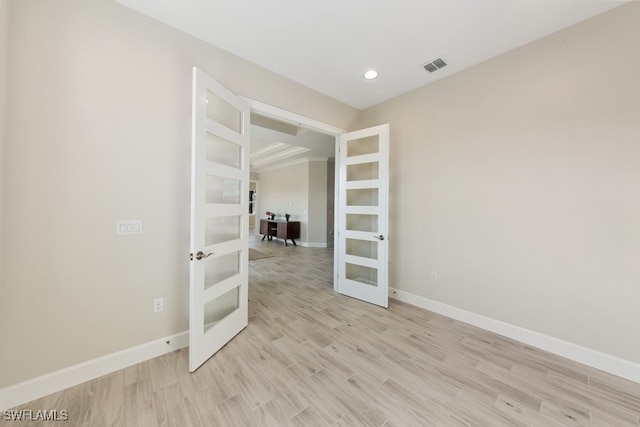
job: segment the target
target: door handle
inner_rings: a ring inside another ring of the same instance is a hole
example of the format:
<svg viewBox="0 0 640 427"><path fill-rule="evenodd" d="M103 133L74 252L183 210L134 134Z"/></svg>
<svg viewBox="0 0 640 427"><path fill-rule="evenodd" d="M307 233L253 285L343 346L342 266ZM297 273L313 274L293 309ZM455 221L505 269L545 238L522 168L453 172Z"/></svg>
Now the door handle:
<svg viewBox="0 0 640 427"><path fill-rule="evenodd" d="M209 257L211 255L213 255L213 253L207 253L206 255L201 251L199 251L196 255L196 259L199 260Z"/></svg>
<svg viewBox="0 0 640 427"><path fill-rule="evenodd" d="M381 241L385 239L386 238L382 235L378 235L374 236L376 239L381 240Z"/></svg>
<svg viewBox="0 0 640 427"><path fill-rule="evenodd" d="M199 260L209 257L209 256L215 254L213 253L209 253L205 255L202 251L198 251L196 255L196 259ZM193 260L193 255L191 252L190 256L190 260Z"/></svg>

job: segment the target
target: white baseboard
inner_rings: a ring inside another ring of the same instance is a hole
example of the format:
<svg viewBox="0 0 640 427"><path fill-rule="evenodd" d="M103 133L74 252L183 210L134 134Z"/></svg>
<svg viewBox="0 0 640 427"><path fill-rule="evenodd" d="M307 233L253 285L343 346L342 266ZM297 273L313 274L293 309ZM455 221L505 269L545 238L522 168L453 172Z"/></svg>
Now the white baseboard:
<svg viewBox="0 0 640 427"><path fill-rule="evenodd" d="M313 248L327 248L327 243L322 243L306 242L303 242L299 243L301 246Z"/></svg>
<svg viewBox="0 0 640 427"><path fill-rule="evenodd" d="M136 364L187 346L188 342L188 332L186 331L171 336L159 339L91 360L37 377L21 383L0 389L0 410L6 410L39 398Z"/></svg>
<svg viewBox="0 0 640 427"><path fill-rule="evenodd" d="M640 364L556 338L478 314L397 289L389 288L390 297L410 304L451 318L513 339L569 359L635 382L640 383Z"/></svg>

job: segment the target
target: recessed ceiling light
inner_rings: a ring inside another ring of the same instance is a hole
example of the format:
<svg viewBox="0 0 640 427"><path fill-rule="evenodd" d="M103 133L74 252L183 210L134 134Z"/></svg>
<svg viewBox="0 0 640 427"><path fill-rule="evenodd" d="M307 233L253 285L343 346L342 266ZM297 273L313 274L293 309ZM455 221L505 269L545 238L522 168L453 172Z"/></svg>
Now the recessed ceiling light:
<svg viewBox="0 0 640 427"><path fill-rule="evenodd" d="M364 73L364 78L368 80L370 80L374 79L378 76L378 72L375 70L368 70L368 71Z"/></svg>

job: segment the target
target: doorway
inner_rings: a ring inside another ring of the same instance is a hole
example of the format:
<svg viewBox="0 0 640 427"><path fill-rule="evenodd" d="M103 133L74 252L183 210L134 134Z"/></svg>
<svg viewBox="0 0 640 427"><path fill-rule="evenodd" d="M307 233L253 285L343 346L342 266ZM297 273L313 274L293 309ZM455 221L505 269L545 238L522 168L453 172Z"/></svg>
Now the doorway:
<svg viewBox="0 0 640 427"><path fill-rule="evenodd" d="M259 233L259 219L265 218L267 210L276 214L276 220L285 220L285 217L302 224L300 240L306 247L334 248L335 202L336 198L335 187L336 174L335 170L336 136L343 131L285 111L258 103L256 109L253 102L245 99L251 105L251 173L252 181L259 182L260 186L255 207L255 233Z"/></svg>
<svg viewBox="0 0 640 427"><path fill-rule="evenodd" d="M336 232L332 234L334 274L333 286L335 291L383 307L388 307L388 199L389 125L385 124L350 132L262 103L244 98L253 114L294 126L313 130L324 135L329 135L333 145L335 164L334 173L333 216Z"/></svg>
<svg viewBox="0 0 640 427"><path fill-rule="evenodd" d="M339 231L334 237L333 260L333 291L387 307L386 248L385 234L373 234L387 229L388 161L389 124L347 133L341 129L251 100L241 99L195 66L193 70L192 177L189 351L189 369L191 373L247 325L248 289L249 215L253 207L249 203L256 192L250 189L250 116L252 112L265 119L280 121L305 129L312 129L319 135L330 135L327 141L333 141L334 165L334 219ZM284 214L286 220L274 221L272 212L265 212L277 226L277 238L289 239L289 214ZM363 243L370 247L375 240L386 250L362 251ZM229 274L219 268L221 262L229 268ZM287 270L286 274L296 274L296 268ZM369 224L367 230L360 229L363 223ZM325 188L324 199L330 199ZM281 236L281 225L287 231ZM325 167L325 183L329 171ZM207 313L214 315L209 322ZM370 298L379 294L381 298Z"/></svg>

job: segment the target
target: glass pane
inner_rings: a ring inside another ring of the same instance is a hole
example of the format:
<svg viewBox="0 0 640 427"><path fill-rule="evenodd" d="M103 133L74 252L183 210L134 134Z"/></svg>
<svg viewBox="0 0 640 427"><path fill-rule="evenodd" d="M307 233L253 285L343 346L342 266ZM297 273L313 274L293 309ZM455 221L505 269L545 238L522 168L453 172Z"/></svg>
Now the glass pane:
<svg viewBox="0 0 640 427"><path fill-rule="evenodd" d="M207 90L207 117L238 133L242 132L241 126L242 112L235 107L213 93Z"/></svg>
<svg viewBox="0 0 640 427"><path fill-rule="evenodd" d="M346 278L352 280L365 284L373 286L377 286L377 269L372 268L364 266L354 264L346 263Z"/></svg>
<svg viewBox="0 0 640 427"><path fill-rule="evenodd" d="M377 153L379 152L379 135L373 135L368 137L347 141L347 157L351 157L361 155Z"/></svg>
<svg viewBox="0 0 640 427"><path fill-rule="evenodd" d="M242 216L221 216L219 217L211 217L206 219L205 245L207 246L233 240L240 239L241 237L241 232Z"/></svg>
<svg viewBox="0 0 640 427"><path fill-rule="evenodd" d="M346 214L346 229L350 231L357 231L372 232L376 233L378 230L378 215L360 214Z"/></svg>
<svg viewBox="0 0 640 427"><path fill-rule="evenodd" d="M231 179L208 175L205 182L206 188L206 203L211 204L241 204L241 181Z"/></svg>
<svg viewBox="0 0 640 427"><path fill-rule="evenodd" d="M206 160L212 162L240 169L241 167L241 156L242 152L240 146L220 137L207 132L206 133Z"/></svg>
<svg viewBox="0 0 640 427"><path fill-rule="evenodd" d="M239 251L216 257L210 257L205 259L205 273L204 287L207 289L231 277L240 273L240 252Z"/></svg>
<svg viewBox="0 0 640 427"><path fill-rule="evenodd" d="M378 259L378 242L374 241L369 241L354 239L346 239L346 254L351 255L373 259Z"/></svg>
<svg viewBox="0 0 640 427"><path fill-rule="evenodd" d="M371 162L369 163L353 164L347 166L347 181L356 181L365 180L378 179L378 170L379 162Z"/></svg>
<svg viewBox="0 0 640 427"><path fill-rule="evenodd" d="M368 188L366 189L351 189L347 190L346 195L346 202L347 206L378 206L378 188Z"/></svg>
<svg viewBox="0 0 640 427"><path fill-rule="evenodd" d="M217 323L232 313L239 308L240 294L240 287L235 287L219 297L209 302L204 305L204 332L206 332Z"/></svg>

